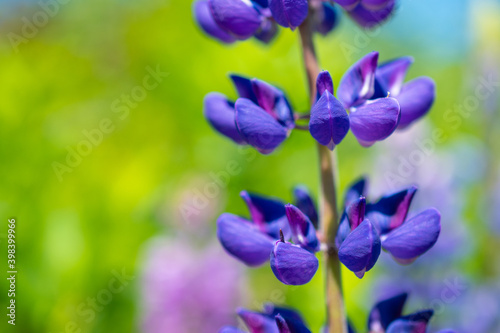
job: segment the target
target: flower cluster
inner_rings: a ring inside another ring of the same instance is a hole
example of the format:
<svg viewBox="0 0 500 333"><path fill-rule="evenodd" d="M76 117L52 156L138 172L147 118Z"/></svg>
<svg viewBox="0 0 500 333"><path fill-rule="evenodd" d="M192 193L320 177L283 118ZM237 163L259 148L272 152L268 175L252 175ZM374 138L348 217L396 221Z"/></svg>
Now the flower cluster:
<svg viewBox="0 0 500 333"><path fill-rule="evenodd" d="M311 135L321 144L333 149L335 145L340 143L350 129L361 145L367 147L390 136L397 129L403 129L426 114L430 110L435 98L435 84L429 77L419 77L403 85L407 70L413 61L411 57L403 57L390 61L378 66L378 52L371 52L358 61L345 73L340 82L337 92L337 98L335 98L333 84L330 74L326 71L321 72L317 79L317 100L311 111L311 119L309 125Z"/></svg>
<svg viewBox="0 0 500 333"><path fill-rule="evenodd" d="M367 328L370 333L422 333L427 331L428 324L433 315L433 310L424 310L407 315L403 315L403 309L407 299L407 294L403 293L377 303L372 309L369 315ZM239 309L237 313L251 333L311 333L305 322L299 313L292 309L288 308L280 307L270 304L266 304L262 312L251 311L244 309ZM227 326L218 331L221 333L243 333L245 332L235 327ZM453 330L445 329L437 333L454 333ZM353 327L349 323L349 333L356 333Z"/></svg>
<svg viewBox="0 0 500 333"><path fill-rule="evenodd" d="M310 281L318 269L318 261L314 253L319 251L321 246L316 234L317 222L317 213L312 199L305 189L298 187L295 191L295 205L285 204L277 199L267 198L243 191L241 195L249 208L251 220L228 213L221 214L217 222L217 235L224 248L232 255L250 266L259 266L270 260L271 269L276 277L283 283L289 285L303 285ZM347 191L344 210L335 241L340 261L360 278L375 265L382 248L391 254L399 264L409 264L427 251L436 243L441 229L439 212L433 207L407 218L411 202L417 189L413 186L398 192L385 195L376 202L367 204L364 196L366 180L362 179L356 183Z"/></svg>
<svg viewBox="0 0 500 333"><path fill-rule="evenodd" d="M244 40L254 37L262 42L267 43L272 42L278 31L277 25L293 30L304 22L311 8L313 13L311 17L314 31L326 35L334 29L338 22L338 15L333 3L340 5L354 21L363 27L370 28L383 22L390 16L395 7L395 0L338 0L332 1L318 0L197 0L194 5L194 16L200 27L210 36L224 43L232 43L238 40Z"/></svg>
<svg viewBox="0 0 500 333"><path fill-rule="evenodd" d="M407 217L412 200L417 190L415 186L393 193L384 196L374 203L366 203L365 194L366 180L362 179L349 188L346 194L344 212L342 216L337 234L336 241L340 261L360 278L374 266L381 252L381 248L390 253L399 264L409 264L426 252L435 244L439 236L441 228L440 222L441 218L440 213L434 208L429 208L417 214Z"/></svg>
<svg viewBox="0 0 500 333"><path fill-rule="evenodd" d="M420 77L404 84L406 73L413 60L409 57L398 58L378 66L378 52L371 52L353 65L342 77L335 98L332 78L327 71L320 72L317 79L317 100L311 109L309 125L310 134L320 143L332 149L343 140L350 129L361 145L367 147L390 136L395 130L405 128L426 114L430 110L435 98L435 84L429 77ZM230 75L240 97L234 103L219 93L210 93L205 97L204 106L205 117L215 129L238 144L249 144L264 154L271 153L287 138L296 126L295 121L298 116L293 110L284 92L266 82L256 79L250 79L236 75Z"/></svg>
<svg viewBox="0 0 500 333"><path fill-rule="evenodd" d="M295 205L285 204L277 199L263 197L243 191L241 195L248 207L251 216L250 220L228 213L222 214L217 221L217 236L226 251L249 266L259 266L270 260L271 268L275 275L282 283L290 285L300 285L308 283L317 271L319 263L314 253L320 250L320 244L316 235L317 215L313 201L306 189L299 187L294 190ZM292 240L293 244L287 241Z"/></svg>

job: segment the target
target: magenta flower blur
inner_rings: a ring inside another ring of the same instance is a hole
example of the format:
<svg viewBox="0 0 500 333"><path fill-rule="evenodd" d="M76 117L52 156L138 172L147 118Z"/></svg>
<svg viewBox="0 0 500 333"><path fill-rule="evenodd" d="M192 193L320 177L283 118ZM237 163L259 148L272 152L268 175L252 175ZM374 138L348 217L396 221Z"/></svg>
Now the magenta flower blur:
<svg viewBox="0 0 500 333"><path fill-rule="evenodd" d="M301 285L309 282L317 271L319 263L314 253L320 250L320 245L316 235L316 230L310 218L298 208L291 204L285 205L281 200L263 197L243 191L241 195L248 207L251 216L251 220L228 213L222 214L217 221L217 235L221 243L227 252L247 265L252 266L259 266L270 260L270 265L274 274L282 283L290 285ZM300 188L294 192L299 194L296 198L296 203L311 213L311 217L315 218L317 214L312 200L304 190Z"/></svg>
<svg viewBox="0 0 500 333"><path fill-rule="evenodd" d="M439 236L441 228L440 222L441 216L435 208L429 208L417 214L407 217L411 202L416 192L417 188L413 186L398 192L385 195L376 202L367 204L364 196L366 180L362 179L353 185L347 192L345 200L345 209L339 225L336 241L340 261L360 278L375 265L382 248L391 254L396 261L401 264L410 264L427 251L435 244Z"/></svg>
<svg viewBox="0 0 500 333"><path fill-rule="evenodd" d="M209 93L204 99L204 114L213 128L236 143L242 145L251 145L264 154L269 154L275 149L289 136L290 132L295 126L294 113L286 96L281 90L265 82L257 79L250 79L235 75L230 75L240 97L234 103L221 94L217 93Z"/></svg>
<svg viewBox="0 0 500 333"><path fill-rule="evenodd" d="M341 142L350 129L361 145L368 147L379 141L386 139L398 128L405 128L428 112L433 103L435 95L435 87L431 78L421 77L413 80L403 85L404 78L407 70L412 61L409 57L400 58L386 63L377 67L378 59L378 52L372 52L362 58L347 71L342 78L335 99L333 84L330 74L326 71L321 72L317 79L317 100L311 111L311 119L308 127L312 136L321 144L333 150L335 146Z"/></svg>

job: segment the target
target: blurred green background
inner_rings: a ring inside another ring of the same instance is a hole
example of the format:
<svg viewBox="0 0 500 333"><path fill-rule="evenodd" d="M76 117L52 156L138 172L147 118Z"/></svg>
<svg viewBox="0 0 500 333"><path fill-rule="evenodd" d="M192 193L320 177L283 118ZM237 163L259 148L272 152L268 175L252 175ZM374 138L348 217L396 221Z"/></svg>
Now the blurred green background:
<svg viewBox="0 0 500 333"><path fill-rule="evenodd" d="M213 174L226 169L228 161L236 161L242 170L215 196L202 216L210 231L192 240L198 247L214 238L215 218L223 211L246 215L246 209L238 194L245 189L290 200L292 186L305 183L316 194L318 181L315 143L308 133L295 131L280 149L270 156L257 155L251 150L242 150L212 130L202 116L202 96L211 91L219 91L235 99L236 94L226 74L238 73L272 82L287 92L296 111L308 110L308 97L297 32L282 29L273 44L266 46L253 40L225 47L204 35L192 20L191 1L173 0L115 1L61 1L57 13L25 38L13 41L13 34L26 37L24 17L30 19L41 9L39 2L0 0L0 203L2 256L6 256L7 218L17 219L17 327L7 326L4 313L0 328L20 332L140 332L142 307L141 283L145 244L158 235L174 238L185 225L178 208L183 195L200 192ZM327 37L316 37L321 67L330 71L337 85L344 71L356 60L371 50L379 50L382 61L409 54L416 58L408 77L431 76L437 83L437 101L421 126L444 129L447 139L437 148L442 151L456 140L473 137L487 152L479 163L487 165L484 176L467 187L465 207L459 207L475 227L472 235L481 244L460 267L468 276L496 275L499 269L487 264L498 250L482 213L482 199L498 172L498 94L480 104L457 126L443 115L473 93L479 78L495 70L498 79L500 51L499 1L401 1L393 21L368 34L343 16L339 27ZM280 285L267 266L249 271L244 287L244 304L254 309L278 290L279 300L300 309L315 332L324 321L321 274L317 274L311 284L296 289ZM363 149L350 134L338 148L342 189L363 173L380 180L384 173L374 163L400 138L399 133L370 149ZM348 309L358 327L363 326L372 298L369 287L378 274L376 270L361 281L348 271L343 272ZM90 320L78 313L78 306L107 286L114 273L124 271L135 278ZM69 152L81 146L86 133L102 127L109 129L88 148L89 152L64 169ZM146 74L157 69L166 74L159 84L138 100L127 105L122 96L139 92ZM0 299L2 306L8 303L6 278L0 281ZM382 179L380 191L391 189ZM415 148L415 142L408 141L408 152Z"/></svg>

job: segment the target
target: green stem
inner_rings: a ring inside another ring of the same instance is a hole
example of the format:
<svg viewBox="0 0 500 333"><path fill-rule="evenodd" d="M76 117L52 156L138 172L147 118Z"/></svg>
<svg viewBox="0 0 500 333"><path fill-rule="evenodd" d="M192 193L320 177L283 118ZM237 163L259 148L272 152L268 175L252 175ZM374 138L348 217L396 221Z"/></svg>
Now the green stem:
<svg viewBox="0 0 500 333"><path fill-rule="evenodd" d="M336 154L323 145L318 144L319 159L321 183L321 189L319 201L320 211L320 223L322 231L323 240L327 247L324 253L324 263L326 263L326 300L328 331L330 333L348 333L342 291L340 263L335 245L335 238L338 226L339 216L337 206L336 183ZM308 17L299 28L301 38L304 62L308 81L311 105L315 104L316 94L316 87L315 82L320 70L314 46L313 37L313 30L311 18L314 10L311 6Z"/></svg>

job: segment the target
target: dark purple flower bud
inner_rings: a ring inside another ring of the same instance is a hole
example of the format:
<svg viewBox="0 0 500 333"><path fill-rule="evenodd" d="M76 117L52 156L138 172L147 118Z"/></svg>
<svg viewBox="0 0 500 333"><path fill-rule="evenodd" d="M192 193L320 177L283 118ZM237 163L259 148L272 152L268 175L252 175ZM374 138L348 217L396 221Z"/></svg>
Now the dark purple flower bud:
<svg viewBox="0 0 500 333"><path fill-rule="evenodd" d="M400 317L401 317L404 305L407 299L408 293L404 293L382 301L377 303L373 308L370 313L368 321L368 331L373 332L385 332L390 324L391 323Z"/></svg>
<svg viewBox="0 0 500 333"><path fill-rule="evenodd" d="M197 0L193 6L193 10L195 18L197 22L204 31L209 35L225 43L233 43L236 39L236 38L220 27L215 21L212 14L210 9L208 0Z"/></svg>
<svg viewBox="0 0 500 333"><path fill-rule="evenodd" d="M315 274L318 268L319 264L315 255L297 245L286 243L280 240L276 242L274 249L271 253L271 268L278 280L287 285L302 285L308 283Z"/></svg>
<svg viewBox="0 0 500 333"><path fill-rule="evenodd" d="M395 8L395 0L389 0L383 8L373 11L368 9L360 2L355 8L348 12L352 19L361 26L365 28L372 28L382 23L388 19L393 12Z"/></svg>
<svg viewBox="0 0 500 333"><path fill-rule="evenodd" d="M269 333L279 333L276 324L275 320L264 314L243 309L239 309L237 312L239 316L244 322L246 326L250 329L250 332Z"/></svg>
<svg viewBox="0 0 500 333"><path fill-rule="evenodd" d="M378 57L378 52L371 52L362 58L347 70L340 82L337 92L338 99L341 101L345 108L349 108L362 103L367 99L371 98L374 93L374 88L375 72L377 67Z"/></svg>
<svg viewBox="0 0 500 333"><path fill-rule="evenodd" d="M285 205L286 213L289 222L292 239L294 243L311 252L315 252L319 251L320 245L316 235L316 231L312 223L307 216L296 207L290 204Z"/></svg>
<svg viewBox="0 0 500 333"><path fill-rule="evenodd" d="M308 216L316 230L318 228L318 215L315 203L312 198L309 192L304 186L298 186L294 188L293 194L295 199L295 206Z"/></svg>
<svg viewBox="0 0 500 333"><path fill-rule="evenodd" d="M234 104L227 100L225 96L219 93L210 93L205 96L204 103L204 115L214 129L238 144L246 144L245 140L242 138L237 129L235 121L235 115Z"/></svg>
<svg viewBox="0 0 500 333"><path fill-rule="evenodd" d="M256 32L255 37L259 40L266 44L268 44L274 39L278 32L278 28L276 23L273 21L269 19L265 19L262 23L258 31Z"/></svg>
<svg viewBox="0 0 500 333"><path fill-rule="evenodd" d="M315 30L324 36L328 34L337 26L339 19L337 12L332 4L328 2L322 2L320 7L315 13L315 19L314 17L315 25Z"/></svg>
<svg viewBox="0 0 500 333"><path fill-rule="evenodd" d="M252 2L256 3L258 5L263 8L267 8L268 6L268 2L270 1L266 0L252 0Z"/></svg>
<svg viewBox="0 0 500 333"><path fill-rule="evenodd" d="M401 119L398 128L402 129L408 126L416 120L424 116L430 109L434 101L436 92L435 93L436 88L433 80L427 77L419 77L403 85L400 93L396 97L401 107Z"/></svg>
<svg viewBox="0 0 500 333"><path fill-rule="evenodd" d="M408 264L414 261L419 256L423 254L431 248L436 242L439 236L441 228L440 222L441 218L440 214L435 208L430 208L408 219L399 227L390 232L383 237L382 245L384 249L391 253L395 260L402 264Z"/></svg>
<svg viewBox="0 0 500 333"><path fill-rule="evenodd" d="M385 333L423 333L427 332L427 325L433 314L433 310L425 310L417 313L402 317L398 319L391 323Z"/></svg>
<svg viewBox="0 0 500 333"><path fill-rule="evenodd" d="M311 116L309 124L309 129L312 136L321 144L328 147L331 150L343 140L349 130L349 117L346 111L340 102L326 89L319 100L314 105L311 110Z"/></svg>
<svg viewBox="0 0 500 333"><path fill-rule="evenodd" d="M274 239L259 230L256 225L247 220L233 214L225 213L217 219L217 236L226 251L249 266L259 266L266 262L269 258L269 254L273 249L274 243Z"/></svg>
<svg viewBox="0 0 500 333"><path fill-rule="evenodd" d="M259 106L255 104L250 100L245 98L240 98L235 102L236 118L236 124L240 133L246 142L254 147L263 154L268 154L275 150L288 136L287 130L274 118L272 116Z"/></svg>
<svg viewBox="0 0 500 333"><path fill-rule="evenodd" d="M269 7L271 11L273 17L277 23L284 27L289 28L293 30L297 27L304 21L307 16L308 12L308 4L307 0L269 0Z"/></svg>
<svg viewBox="0 0 500 333"><path fill-rule="evenodd" d="M370 270L375 264L381 252L380 238L376 230L369 220L365 220L354 230L349 234L339 248L339 260L350 270L355 273L358 278L362 278L366 272Z"/></svg>
<svg viewBox="0 0 500 333"><path fill-rule="evenodd" d="M316 97L316 101L317 99L318 101L325 91L329 91L331 93L330 94L334 95L334 87L332 79L330 73L327 71L321 71L318 76L316 82L316 88L317 92Z"/></svg>
<svg viewBox="0 0 500 333"><path fill-rule="evenodd" d="M361 0L333 0L345 9L347 10L351 10L355 7L357 6L360 1Z"/></svg>
<svg viewBox="0 0 500 333"><path fill-rule="evenodd" d="M417 186L411 186L411 187L395 193L384 196L377 203L368 205L368 217L376 226L380 233L384 234L400 226L405 220L414 196L417 190Z"/></svg>
<svg viewBox="0 0 500 333"><path fill-rule="evenodd" d="M291 332L284 318L279 314L277 316L276 314L275 320L278 327L279 333L291 333Z"/></svg>
<svg viewBox="0 0 500 333"><path fill-rule="evenodd" d="M361 145L365 147L368 147L372 145L377 141L383 140L390 136L396 129L399 123L400 117L400 106L397 100L393 98L381 98L375 100L369 101L362 105L351 110L349 117L351 130Z"/></svg>
<svg viewBox="0 0 500 333"><path fill-rule="evenodd" d="M252 3L241 0L209 0L210 8L214 19L217 24L224 29L232 33L237 39L244 40L250 38L256 33L260 26L262 21L262 17Z"/></svg>

